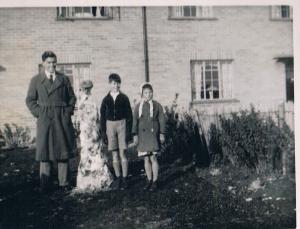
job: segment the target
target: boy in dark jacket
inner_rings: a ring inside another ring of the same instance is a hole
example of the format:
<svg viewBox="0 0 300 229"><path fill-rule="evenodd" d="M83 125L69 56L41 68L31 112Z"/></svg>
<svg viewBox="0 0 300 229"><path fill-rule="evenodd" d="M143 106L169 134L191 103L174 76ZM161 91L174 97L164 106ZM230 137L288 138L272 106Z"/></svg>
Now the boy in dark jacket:
<svg viewBox="0 0 300 229"><path fill-rule="evenodd" d="M131 137L132 121L132 111L128 97L120 91L121 79L118 74L113 73L109 75L109 83L111 87L110 92L104 98L101 105L100 110L100 116L101 134L103 142L108 145L108 150L112 151L113 157L113 167L117 178L116 183L117 189L126 189L128 186L127 182L128 168L128 161L125 154L125 150L127 149L127 144ZM120 167L122 167L122 181L121 178L121 172ZM119 158L121 159L121 164L120 162Z"/></svg>

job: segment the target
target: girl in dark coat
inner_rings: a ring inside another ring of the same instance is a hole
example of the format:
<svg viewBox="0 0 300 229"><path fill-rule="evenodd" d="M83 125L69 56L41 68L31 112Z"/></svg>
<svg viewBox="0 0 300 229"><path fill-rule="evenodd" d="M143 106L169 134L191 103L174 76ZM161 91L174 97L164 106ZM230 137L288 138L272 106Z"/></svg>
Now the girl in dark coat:
<svg viewBox="0 0 300 229"><path fill-rule="evenodd" d="M137 145L138 156L144 158L144 165L148 181L144 189L147 190L153 191L157 189L157 182L159 166L157 159L157 155L160 149L160 145L165 141L164 133L165 135L165 122L163 110L162 106L156 101L152 100L153 96L153 88L151 84L146 83L141 86L142 96L141 102L137 104L134 111L133 120L133 126L134 144Z"/></svg>

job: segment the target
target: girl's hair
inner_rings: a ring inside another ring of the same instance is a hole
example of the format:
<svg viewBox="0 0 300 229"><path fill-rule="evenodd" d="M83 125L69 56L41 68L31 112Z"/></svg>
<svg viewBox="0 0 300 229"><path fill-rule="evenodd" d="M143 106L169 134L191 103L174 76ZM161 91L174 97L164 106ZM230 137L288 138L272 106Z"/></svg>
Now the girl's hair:
<svg viewBox="0 0 300 229"><path fill-rule="evenodd" d="M145 83L142 87L142 95L144 90L144 89L148 89L152 91L153 93L153 88L151 84L149 83Z"/></svg>

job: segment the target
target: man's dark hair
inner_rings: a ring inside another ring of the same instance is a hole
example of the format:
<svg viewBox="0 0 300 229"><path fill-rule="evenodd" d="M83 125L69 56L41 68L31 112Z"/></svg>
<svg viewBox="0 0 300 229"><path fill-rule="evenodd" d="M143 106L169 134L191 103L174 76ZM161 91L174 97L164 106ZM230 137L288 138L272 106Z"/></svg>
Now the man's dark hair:
<svg viewBox="0 0 300 229"><path fill-rule="evenodd" d="M49 57L57 59L56 54L54 52L50 51L45 51L42 55L42 60L43 62Z"/></svg>
<svg viewBox="0 0 300 229"><path fill-rule="evenodd" d="M118 83L121 83L121 78L118 74L114 73L113 73L109 75L109 82L110 84L113 80L114 81Z"/></svg>

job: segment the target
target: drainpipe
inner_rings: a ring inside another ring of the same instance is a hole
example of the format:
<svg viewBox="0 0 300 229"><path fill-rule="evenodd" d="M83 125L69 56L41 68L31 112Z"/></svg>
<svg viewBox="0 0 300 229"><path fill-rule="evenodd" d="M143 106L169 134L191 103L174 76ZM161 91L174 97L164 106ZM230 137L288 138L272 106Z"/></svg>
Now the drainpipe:
<svg viewBox="0 0 300 229"><path fill-rule="evenodd" d="M148 82L150 81L149 72L149 65L148 48L148 43L147 26L147 22L146 7L142 7L143 25L143 31L144 47L144 51L145 69L145 81Z"/></svg>

